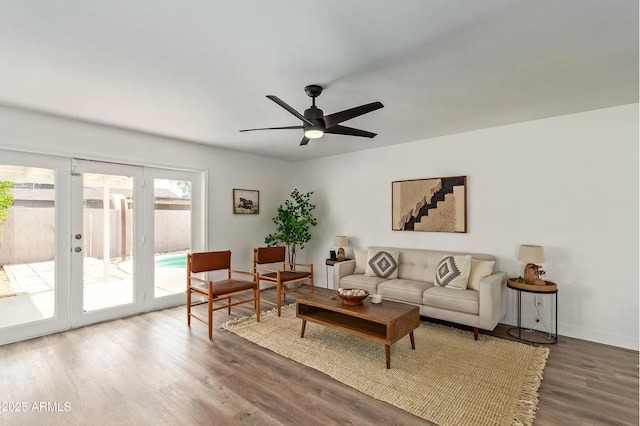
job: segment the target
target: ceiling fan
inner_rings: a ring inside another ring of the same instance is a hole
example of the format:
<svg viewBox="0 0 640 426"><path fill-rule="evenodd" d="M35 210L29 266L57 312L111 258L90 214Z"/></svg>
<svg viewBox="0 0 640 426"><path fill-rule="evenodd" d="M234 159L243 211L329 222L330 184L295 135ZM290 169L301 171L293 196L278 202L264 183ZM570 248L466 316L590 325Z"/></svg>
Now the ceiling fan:
<svg viewBox="0 0 640 426"><path fill-rule="evenodd" d="M322 93L323 87L318 85L310 85L305 87L305 91L308 96L312 98L312 103L311 107L305 110L303 115L276 96L272 95L267 95L267 97L288 111L302 121L302 125L296 126L261 128L238 130L241 132L261 130L292 129L304 129L304 135L300 145L306 145L310 139L314 139L322 137L325 133L364 137L371 138L376 137L375 133L340 125L343 122L365 114L381 108L384 106L381 102L375 102L359 106L331 114L325 116L322 110L316 107L314 99Z"/></svg>

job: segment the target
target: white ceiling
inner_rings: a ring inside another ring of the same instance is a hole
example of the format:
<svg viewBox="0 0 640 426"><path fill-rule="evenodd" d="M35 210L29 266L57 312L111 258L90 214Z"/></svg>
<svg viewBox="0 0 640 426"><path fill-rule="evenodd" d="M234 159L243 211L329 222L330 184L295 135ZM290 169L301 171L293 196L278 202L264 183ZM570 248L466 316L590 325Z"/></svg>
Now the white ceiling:
<svg viewBox="0 0 640 426"><path fill-rule="evenodd" d="M533 1L423 0L327 0L317 1L287 0L179 1L171 0L0 0L0 100L1 104L293 161L315 158L529 120L638 102L638 2L634 0L537 0ZM300 125L300 121L264 96L276 95L302 113L311 103L302 89L310 83L326 87L316 104L327 114L378 100L386 107L342 124L378 133L375 139L327 135L300 148L301 129L239 133L244 128Z"/></svg>

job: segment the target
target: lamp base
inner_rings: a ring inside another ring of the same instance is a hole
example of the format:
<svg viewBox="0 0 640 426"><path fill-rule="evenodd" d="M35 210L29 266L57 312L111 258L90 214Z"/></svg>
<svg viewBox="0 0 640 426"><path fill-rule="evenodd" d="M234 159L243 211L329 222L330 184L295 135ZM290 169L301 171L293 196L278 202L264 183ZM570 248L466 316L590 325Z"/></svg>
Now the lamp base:
<svg viewBox="0 0 640 426"><path fill-rule="evenodd" d="M346 257L345 256L345 252L343 248L341 247L339 247L337 253L337 260L340 262L344 261Z"/></svg>
<svg viewBox="0 0 640 426"><path fill-rule="evenodd" d="M539 266L533 263L529 263L525 266L524 271L524 279L525 283L530 284L536 284L536 281L540 282L540 278L538 270Z"/></svg>

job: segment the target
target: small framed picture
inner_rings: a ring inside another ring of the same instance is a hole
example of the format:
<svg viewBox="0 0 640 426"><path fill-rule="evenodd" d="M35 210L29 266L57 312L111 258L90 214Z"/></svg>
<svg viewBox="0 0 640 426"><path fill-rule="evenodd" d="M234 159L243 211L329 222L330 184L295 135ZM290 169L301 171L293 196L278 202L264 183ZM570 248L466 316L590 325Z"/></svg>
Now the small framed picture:
<svg viewBox="0 0 640 426"><path fill-rule="evenodd" d="M233 210L234 214L259 214L259 190L233 189Z"/></svg>

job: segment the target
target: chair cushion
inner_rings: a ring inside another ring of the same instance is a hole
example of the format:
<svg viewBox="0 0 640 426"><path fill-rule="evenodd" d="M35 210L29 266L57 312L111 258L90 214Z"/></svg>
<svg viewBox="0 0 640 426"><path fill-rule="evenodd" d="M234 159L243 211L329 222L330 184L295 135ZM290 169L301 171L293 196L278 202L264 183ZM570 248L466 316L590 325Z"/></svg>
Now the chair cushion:
<svg viewBox="0 0 640 426"><path fill-rule="evenodd" d="M240 280L234 279L229 279L218 281L213 283L213 296L220 296L231 293L244 290L255 289L256 287L256 283L251 281Z"/></svg>
<svg viewBox="0 0 640 426"><path fill-rule="evenodd" d="M221 296L239 291L253 289L256 287L256 283L251 281L231 279L224 280L213 282L212 288L213 296ZM191 282L191 288L203 294L208 294L208 283L204 283L193 280Z"/></svg>
<svg viewBox="0 0 640 426"><path fill-rule="evenodd" d="M284 283L292 281L306 279L311 277L311 273L307 271L292 271L284 270L280 272L280 277L282 282ZM268 273L260 275L260 278L264 278L275 282L277 279L277 273L273 272Z"/></svg>

